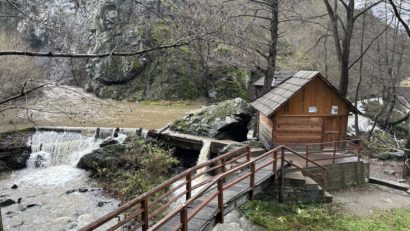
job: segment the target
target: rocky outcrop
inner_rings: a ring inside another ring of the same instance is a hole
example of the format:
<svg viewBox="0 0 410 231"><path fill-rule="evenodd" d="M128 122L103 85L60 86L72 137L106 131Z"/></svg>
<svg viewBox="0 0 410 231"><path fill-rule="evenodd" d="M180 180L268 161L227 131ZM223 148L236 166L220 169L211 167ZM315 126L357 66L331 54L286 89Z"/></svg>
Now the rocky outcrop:
<svg viewBox="0 0 410 231"><path fill-rule="evenodd" d="M116 166L117 167L126 167L129 163L119 156L123 155L126 150L126 146L122 144L116 144L114 145L110 145L103 148L98 149L89 154L83 156L78 163L77 167L82 169L89 170L96 172L100 169Z"/></svg>
<svg viewBox="0 0 410 231"><path fill-rule="evenodd" d="M120 52L136 51L175 42L167 38L173 37L172 33L174 29L156 17L152 17L152 11L160 12L163 18L175 18L174 8L186 3L151 0L146 0L143 5L131 0L74 1L70 0L35 0L29 1L13 0L29 17L0 18L0 24L8 25L8 30L15 30L30 43L33 49L45 52L104 53L115 51ZM251 73L235 66L223 64L213 65L207 70L208 76L203 75L204 71L199 62L191 53L197 52L188 47L182 49L168 50L164 53L154 53L141 56L82 59L42 59L37 63L41 64L48 79L62 81L81 86L100 97L121 100L139 101L146 100L189 100L206 96L213 102L220 101L237 97L249 98L248 89ZM5 2L0 8L0 15L6 15L17 9ZM224 55L222 51L218 51L215 56ZM43 23L33 23L32 18ZM204 81L208 83L205 90ZM14 12L15 16L20 13Z"/></svg>
<svg viewBox="0 0 410 231"><path fill-rule="evenodd" d="M176 120L170 127L171 130L183 133L201 136L211 137L217 139L229 139L237 141L244 141L247 139L248 125L255 111L247 102L240 98L237 98L232 100L228 100L205 108L195 113L189 115L181 119Z"/></svg>
<svg viewBox="0 0 410 231"><path fill-rule="evenodd" d="M0 172L5 171L9 169L19 169L27 167L26 162L30 155L31 149L27 142L34 131L33 129L24 129L26 130L21 130L3 133L0 134Z"/></svg>

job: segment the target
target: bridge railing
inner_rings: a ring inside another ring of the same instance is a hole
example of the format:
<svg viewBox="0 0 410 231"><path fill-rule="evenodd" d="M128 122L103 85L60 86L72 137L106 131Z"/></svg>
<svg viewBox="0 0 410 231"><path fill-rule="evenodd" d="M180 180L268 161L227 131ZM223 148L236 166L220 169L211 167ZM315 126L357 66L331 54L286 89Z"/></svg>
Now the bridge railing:
<svg viewBox="0 0 410 231"><path fill-rule="evenodd" d="M319 158L313 160L317 161L321 161L332 160L332 163L335 163L337 158L338 159L357 157L357 161L360 161L363 149L362 144L362 139L356 139L352 140L347 140L327 142L306 144L305 147L305 155L308 159L311 154L332 154L328 157ZM312 147L320 145L323 148L318 150ZM306 167L308 167L308 163L306 161ZM340 153L343 155L336 155ZM325 147L331 147L326 149Z"/></svg>
<svg viewBox="0 0 410 231"><path fill-rule="evenodd" d="M171 205L178 202L183 203L192 197L196 190L212 181L212 178L200 177L215 172L225 172L231 168L242 163L250 160L250 146L244 146L219 156L208 161L186 170L157 186L151 190L122 205L116 210L100 218L81 229L83 231L93 230L110 222L111 226L106 230L115 230L125 226L129 226L132 222L134 227L127 227L131 229L141 227L142 230L148 230L149 222L161 218ZM119 221L112 221L116 219Z"/></svg>
<svg viewBox="0 0 410 231"><path fill-rule="evenodd" d="M281 190L280 191L279 200L282 200L283 180L284 165L287 163L299 169L304 169L285 158L288 151L303 158L306 158L289 148L284 146L280 146L268 152L267 152L256 158L220 174L213 178L211 182L204 187L193 197L186 201L187 202L174 210L150 227L149 230L157 230L163 226L174 217L179 216L180 223L170 230L180 230L184 231L188 230L188 224L201 210L215 199L217 198L218 212L217 218L218 222L223 223L224 221L224 191L236 185L247 178L249 178L249 196L252 200L254 196L255 184L255 177L256 173L265 168L271 166L272 173L276 176L278 160L280 163L280 169L281 173L280 186ZM325 172L326 168L316 162L308 160L319 167ZM232 180L227 181L226 178L232 175L238 176L230 179ZM201 199L199 204L194 207L194 202L199 200ZM188 212L188 208L192 208L192 210Z"/></svg>
<svg viewBox="0 0 410 231"><path fill-rule="evenodd" d="M309 143L305 144L295 143L291 143L281 144L290 147L299 147L296 149L298 153L304 153L306 158L318 162L322 162L326 161L331 160L332 163L335 163L337 159L343 159L356 157L358 162L362 157L363 146L362 143L363 139L353 139L349 140L333 141L327 142ZM306 161L305 167L308 167L308 161ZM319 158L317 158L318 155L322 156Z"/></svg>
<svg viewBox="0 0 410 231"><path fill-rule="evenodd" d="M309 160L291 149L284 146L280 146L251 160L250 151L249 146L244 146L189 169L127 203L122 206L115 211L104 216L90 224L80 230L82 231L93 230L122 215L117 223L106 230L114 230L126 226L131 230L157 230L175 216L179 216L180 224L175 227L175 229L187 230L189 221L216 197L219 210L218 217L219 222L223 222L224 212L224 191L237 184L247 178L249 178L249 196L253 199L255 186L255 174L266 167L271 166L272 175L277 173L278 160L280 163L280 170L283 173L285 162L299 169L303 170L303 168L285 159L286 152L290 152L308 161L322 169L322 183L327 169L314 161ZM215 171L219 171L215 177L195 182L195 179L200 179L200 176ZM169 212L170 205L183 198L184 200L181 205ZM193 207L193 202L197 201L202 196L200 203L189 214L188 207ZM283 186L283 175L281 174L282 178L280 180L281 190ZM202 197L209 192L205 199ZM184 190L180 193L178 189ZM196 189L200 190L197 192L193 191ZM280 200L283 193L280 193ZM311 174L308 170L304 171ZM163 203L164 199L168 202ZM246 159L242 162L239 160Z"/></svg>

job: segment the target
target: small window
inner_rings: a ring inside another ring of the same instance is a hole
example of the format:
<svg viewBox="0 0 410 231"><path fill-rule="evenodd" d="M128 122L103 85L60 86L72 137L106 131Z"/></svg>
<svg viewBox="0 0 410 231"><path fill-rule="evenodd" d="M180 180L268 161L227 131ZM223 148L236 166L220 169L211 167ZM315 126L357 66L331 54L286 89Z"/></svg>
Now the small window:
<svg viewBox="0 0 410 231"><path fill-rule="evenodd" d="M308 110L309 113L317 113L317 107L315 106L310 106Z"/></svg>

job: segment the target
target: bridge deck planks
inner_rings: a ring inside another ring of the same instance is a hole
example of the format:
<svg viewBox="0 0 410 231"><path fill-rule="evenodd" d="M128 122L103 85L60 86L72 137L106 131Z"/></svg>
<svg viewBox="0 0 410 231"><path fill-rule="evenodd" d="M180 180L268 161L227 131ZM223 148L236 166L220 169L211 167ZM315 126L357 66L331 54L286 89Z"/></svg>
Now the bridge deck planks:
<svg viewBox="0 0 410 231"><path fill-rule="evenodd" d="M192 230L194 231L201 230L219 213L217 198L216 198L211 201L197 214L188 222L188 230ZM250 178L248 177L224 191L224 206L233 201L238 197L247 193L250 189ZM255 186L260 185L272 176L272 164L258 170L255 175ZM217 190L215 186L210 190L188 207L188 217L198 205L209 197L213 193ZM158 230L165 231L174 230L180 223L180 218L178 214L170 220ZM300 166L304 166L305 161L299 157L286 153L286 159L291 160ZM357 158L347 158L345 159L337 159L336 163L345 162L352 162L357 161ZM269 157L256 164L256 168L273 159ZM228 180L224 185L236 179L242 174L248 173L250 171L245 171ZM331 156L330 152L328 155L310 155L310 157L317 157L311 159L316 159ZM319 162L323 165L331 164L333 160L327 160ZM277 167L277 173L280 168L280 160L278 160ZM343 155L345 154L339 153L337 155Z"/></svg>
<svg viewBox="0 0 410 231"><path fill-rule="evenodd" d="M200 230L212 219L219 213L217 198L216 198L211 201L197 214L189 221L188 226L188 230ZM249 176L238 183L224 191L224 205L231 201L236 197L244 194L248 192L250 188L250 181ZM272 165L269 165L264 168L259 170L255 175L255 186L261 183L272 175ZM163 226L159 230L163 231L167 231L174 230L180 223L180 219L179 214L170 220ZM193 213L192 212L200 203L208 198L210 194L214 193L218 189L213 188L208 192L206 193L192 204L192 205L188 207L188 215ZM226 184L237 178L238 177L234 177L225 183ZM260 166L267 162L262 162L257 164L256 167ZM239 176L242 174L249 173L246 171L238 175ZM272 160L272 158L268 158L264 161ZM276 169L280 168L279 163Z"/></svg>

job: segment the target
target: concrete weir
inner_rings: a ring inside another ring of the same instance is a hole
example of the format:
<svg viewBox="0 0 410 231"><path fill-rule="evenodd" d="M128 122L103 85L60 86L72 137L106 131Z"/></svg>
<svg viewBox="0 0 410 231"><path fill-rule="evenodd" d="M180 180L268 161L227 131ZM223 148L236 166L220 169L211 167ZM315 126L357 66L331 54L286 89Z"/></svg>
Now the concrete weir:
<svg viewBox="0 0 410 231"><path fill-rule="evenodd" d="M150 137L154 137L167 140L177 146L182 148L194 150L199 151L202 149L204 140L209 140L210 144L210 153L216 153L219 149L231 144L241 144L235 141L229 140L221 140L211 139L208 137L204 137L180 133L172 131L167 126L160 129L150 130L142 128L120 128L98 127L84 127L46 126L40 126L35 129L41 131L72 132L93 135L100 139L104 139L112 135L116 130L120 133L124 134L128 136L133 135L138 135L145 138Z"/></svg>

